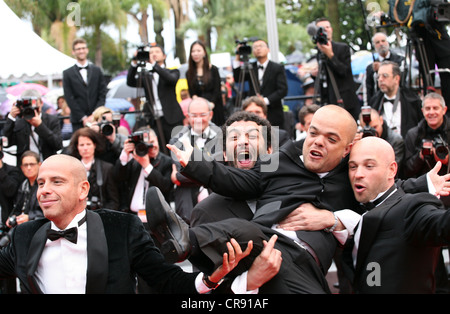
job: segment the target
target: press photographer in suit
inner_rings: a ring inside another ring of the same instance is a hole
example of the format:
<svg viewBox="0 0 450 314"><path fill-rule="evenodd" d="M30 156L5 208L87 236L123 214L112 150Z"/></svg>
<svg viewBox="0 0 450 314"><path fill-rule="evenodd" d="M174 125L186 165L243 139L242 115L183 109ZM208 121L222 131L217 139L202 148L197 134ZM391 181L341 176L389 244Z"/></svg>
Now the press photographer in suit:
<svg viewBox="0 0 450 314"><path fill-rule="evenodd" d="M25 151L30 150L40 155L40 162L51 155L55 154L63 147L62 142L61 127L57 116L42 112L43 103L40 92L34 89L30 89L23 92L19 101L12 107L7 119L2 133L8 138L9 146L16 145L17 149L16 155L17 157L17 165L20 167L21 161L20 157Z"/></svg>
<svg viewBox="0 0 450 314"><path fill-rule="evenodd" d="M146 119L138 124L137 128L148 125L157 133L161 149L164 153L167 150L165 146L170 140L173 128L183 124L184 116L176 97L176 85L180 76L179 70L175 69L168 69L165 64L166 55L162 47L153 43L149 49L148 56L144 55L141 59L141 54L137 50L134 61L132 61L127 74L127 85L133 87L145 87L144 89L147 102L142 109L146 115ZM146 67L150 67L151 70L142 72ZM157 127L160 122L162 130Z"/></svg>
<svg viewBox="0 0 450 314"><path fill-rule="evenodd" d="M245 80L249 82L249 87L248 96L252 96L257 95L263 99L267 106L268 110L267 117L272 126L277 126L281 128L284 126L284 116L282 104L282 100L287 94L287 81L284 66L270 60L268 57L270 50L267 43L263 40L259 39L254 42L252 48L253 54L257 61L251 63L253 72L257 81L256 83L259 89L259 94L257 94L253 85L250 79L250 73L246 73ZM239 82L240 75L242 70L240 66L241 58L240 53L236 54L236 59L233 65L234 69L233 71L235 82ZM236 106L240 106L243 104L236 104Z"/></svg>
<svg viewBox="0 0 450 314"><path fill-rule="evenodd" d="M351 54L349 46L343 43L332 41L333 29L328 19L324 18L320 18L314 22L315 26L308 26L308 33L317 37L317 32L321 27L323 30L323 36L320 40L315 40L319 53L317 57L320 65L319 70L318 77L315 78L316 82L316 94L320 94L321 98L321 104L334 104L343 106L357 121L360 110L360 105L359 100L356 94L356 85L354 81L351 66ZM333 87L332 77L334 76L335 86L344 104L339 104L338 97Z"/></svg>
<svg viewBox="0 0 450 314"><path fill-rule="evenodd" d="M77 61L75 65L67 69L63 73L63 86L65 99L71 111L70 118L74 132L78 129L84 126L89 122L92 122L92 114L95 109L105 104L107 88L105 79L101 69L88 61L87 56L89 51L85 39L79 38L74 40L72 47L72 53L75 57Z"/></svg>

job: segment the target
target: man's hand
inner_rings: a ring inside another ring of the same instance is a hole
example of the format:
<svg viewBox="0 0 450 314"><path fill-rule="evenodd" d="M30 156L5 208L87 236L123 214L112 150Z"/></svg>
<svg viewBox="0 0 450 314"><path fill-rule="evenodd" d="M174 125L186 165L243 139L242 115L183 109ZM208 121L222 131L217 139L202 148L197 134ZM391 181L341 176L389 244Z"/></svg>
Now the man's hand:
<svg viewBox="0 0 450 314"><path fill-rule="evenodd" d="M183 136L180 140L184 147L184 151L180 149L174 145L166 144L167 148L174 153L176 157L179 161L181 165L181 166L186 167L189 161L191 155L193 151L193 148L188 137L184 136Z"/></svg>
<svg viewBox="0 0 450 314"><path fill-rule="evenodd" d="M438 174L440 169L441 169L442 164L441 162L437 162L433 169L431 169L428 173L430 179L436 190L436 194L442 196L449 196L450 194L450 174L448 174L441 176Z"/></svg>
<svg viewBox="0 0 450 314"><path fill-rule="evenodd" d="M240 261L244 258L249 255L249 254L253 248L253 242L249 240L246 250L243 252L239 244L235 239L231 239L227 244L228 252L223 254L223 261L222 265L217 268L209 278L212 282L218 282L236 267Z"/></svg>
<svg viewBox="0 0 450 314"><path fill-rule="evenodd" d="M334 55L334 53L332 49L332 45L331 41L328 41L326 45L323 45L318 43L317 46L320 51L329 59L332 59Z"/></svg>
<svg viewBox="0 0 450 314"><path fill-rule="evenodd" d="M331 211L317 208L309 203L302 203L298 208L293 211L283 220L277 225L282 229L289 231L296 231L300 230L313 231L322 230L330 227L334 225L335 221L334 215ZM336 231L343 230L344 226L339 222L335 229Z"/></svg>
<svg viewBox="0 0 450 314"><path fill-rule="evenodd" d="M263 251L257 257L254 261L248 272L247 279L247 291L255 290L270 280L279 272L281 265L282 261L281 252L273 247L278 239L277 235L273 235L269 241L263 241L264 247Z"/></svg>

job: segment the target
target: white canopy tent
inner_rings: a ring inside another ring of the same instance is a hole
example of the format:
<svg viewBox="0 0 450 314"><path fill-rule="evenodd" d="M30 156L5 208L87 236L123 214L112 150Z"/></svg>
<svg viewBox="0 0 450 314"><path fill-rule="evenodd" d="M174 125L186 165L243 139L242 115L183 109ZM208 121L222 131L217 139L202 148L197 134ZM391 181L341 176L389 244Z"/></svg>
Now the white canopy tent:
<svg viewBox="0 0 450 314"><path fill-rule="evenodd" d="M4 0L0 0L0 38L1 42L0 57L0 83L4 83L34 80L44 80L48 81L48 87L51 88L53 79L61 79L63 70L75 64L75 59L70 57L59 51L50 45L41 38L5 4Z"/></svg>

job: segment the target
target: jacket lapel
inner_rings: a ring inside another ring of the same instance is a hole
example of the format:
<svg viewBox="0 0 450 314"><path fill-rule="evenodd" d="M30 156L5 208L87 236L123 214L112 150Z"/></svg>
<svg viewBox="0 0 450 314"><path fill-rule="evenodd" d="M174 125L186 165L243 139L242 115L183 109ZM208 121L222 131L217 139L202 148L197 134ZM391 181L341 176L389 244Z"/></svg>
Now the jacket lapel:
<svg viewBox="0 0 450 314"><path fill-rule="evenodd" d="M357 274L361 273L361 269L365 264L364 262L373 244L375 237L376 239L378 229L384 218L391 208L400 201L401 197L404 192L399 189L392 195L388 198L380 205L370 211L364 215L363 219L360 239L358 248L356 269L355 273Z"/></svg>
<svg viewBox="0 0 450 314"><path fill-rule="evenodd" d="M108 274L108 246L105 233L104 226L99 214L95 213L94 211L88 210L87 213L87 254L88 258L86 290L86 294L94 294L105 293Z"/></svg>
<svg viewBox="0 0 450 314"><path fill-rule="evenodd" d="M42 293L42 292L36 280L35 275L36 270L44 248L47 239L46 232L50 227L51 223L48 221L40 227L34 235L31 241L30 246L27 257L27 276L30 287L32 293Z"/></svg>

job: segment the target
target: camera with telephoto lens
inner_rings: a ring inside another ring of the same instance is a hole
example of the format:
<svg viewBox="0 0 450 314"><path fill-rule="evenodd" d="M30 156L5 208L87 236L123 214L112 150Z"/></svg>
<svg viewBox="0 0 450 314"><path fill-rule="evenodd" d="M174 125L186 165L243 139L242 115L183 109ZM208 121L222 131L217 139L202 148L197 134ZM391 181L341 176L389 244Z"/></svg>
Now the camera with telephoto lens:
<svg viewBox="0 0 450 314"><path fill-rule="evenodd" d="M26 120L29 120L35 117L35 113L38 108L37 105L37 98L25 98L17 100L16 105L20 110L20 112L18 116Z"/></svg>
<svg viewBox="0 0 450 314"><path fill-rule="evenodd" d="M363 135L362 134L363 139L365 137L372 136L376 136L378 135L377 132L374 128L370 126L371 118L371 114L372 108L369 106L365 106L361 107L361 113L363 121L365 125L362 131Z"/></svg>
<svg viewBox="0 0 450 314"><path fill-rule="evenodd" d="M322 45L326 45L328 42L328 36L323 27L318 27L315 35L313 35L312 39L315 45L316 44L318 43Z"/></svg>
<svg viewBox="0 0 450 314"><path fill-rule="evenodd" d="M114 124L107 120L106 117L102 117L102 121L99 124L100 131L103 135L108 136L114 133Z"/></svg>
<svg viewBox="0 0 450 314"><path fill-rule="evenodd" d="M145 131L138 131L129 135L130 142L135 144L135 151L138 156L142 157L148 154L148 150L154 146L154 145L150 143L151 144L148 143L149 139L149 132Z"/></svg>

